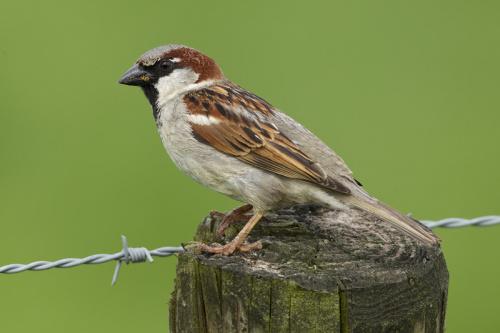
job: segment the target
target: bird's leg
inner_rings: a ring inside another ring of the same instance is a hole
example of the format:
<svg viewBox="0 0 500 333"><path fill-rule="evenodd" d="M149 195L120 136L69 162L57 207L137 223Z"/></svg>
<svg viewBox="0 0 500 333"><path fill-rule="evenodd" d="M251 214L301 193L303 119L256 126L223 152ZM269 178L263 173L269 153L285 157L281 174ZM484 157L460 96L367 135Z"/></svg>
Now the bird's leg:
<svg viewBox="0 0 500 333"><path fill-rule="evenodd" d="M253 250L257 250L262 248L261 242L259 241L252 243L245 243L245 241L251 231L258 222L259 222L263 215L262 213L255 213L231 242L223 246L218 245L216 246L211 246L204 244L199 245L200 250L204 252L218 254L226 255L226 256L231 254L238 250L242 252L248 252Z"/></svg>
<svg viewBox="0 0 500 333"><path fill-rule="evenodd" d="M217 236L223 236L225 231L231 224L239 222L248 222L251 216L243 215L253 209L253 206L249 204L244 205L239 207L231 211L223 217L221 222L216 232Z"/></svg>

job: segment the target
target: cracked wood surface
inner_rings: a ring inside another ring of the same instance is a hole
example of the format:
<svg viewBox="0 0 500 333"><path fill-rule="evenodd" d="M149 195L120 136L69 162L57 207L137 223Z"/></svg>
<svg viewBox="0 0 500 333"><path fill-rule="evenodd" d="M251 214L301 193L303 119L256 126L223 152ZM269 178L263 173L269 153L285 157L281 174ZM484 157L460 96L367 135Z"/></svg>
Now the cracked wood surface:
<svg viewBox="0 0 500 333"><path fill-rule="evenodd" d="M264 247L260 252L223 257L188 252L179 256L175 286L170 303L170 332L223 332L398 332L443 332L448 286L448 271L440 247L424 247L396 230L390 225L356 209L348 211L334 211L311 206L297 206L286 210L268 214L251 233L249 241L262 240ZM220 221L206 218L198 229L195 240L209 242L222 241L214 235ZM229 240L242 226L235 225L227 233Z"/></svg>

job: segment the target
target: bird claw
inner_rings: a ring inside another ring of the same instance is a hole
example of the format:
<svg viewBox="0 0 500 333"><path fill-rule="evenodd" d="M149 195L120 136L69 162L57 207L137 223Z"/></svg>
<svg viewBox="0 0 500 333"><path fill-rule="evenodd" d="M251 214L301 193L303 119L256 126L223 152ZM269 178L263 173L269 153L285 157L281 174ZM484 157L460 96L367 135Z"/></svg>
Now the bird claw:
<svg viewBox="0 0 500 333"><path fill-rule="evenodd" d="M233 241L225 245L221 245L217 243L211 244L213 245L209 245L202 243L198 244L198 249L201 251L206 253L219 254L226 256L230 255L237 251L244 253L245 252L249 252L262 249L262 243L259 241L251 243L246 242L239 245Z"/></svg>
<svg viewBox="0 0 500 333"><path fill-rule="evenodd" d="M245 242L245 243L240 245L238 249L241 252L248 252L261 250L263 247L262 242L260 241L255 241L257 242L248 243L250 242Z"/></svg>

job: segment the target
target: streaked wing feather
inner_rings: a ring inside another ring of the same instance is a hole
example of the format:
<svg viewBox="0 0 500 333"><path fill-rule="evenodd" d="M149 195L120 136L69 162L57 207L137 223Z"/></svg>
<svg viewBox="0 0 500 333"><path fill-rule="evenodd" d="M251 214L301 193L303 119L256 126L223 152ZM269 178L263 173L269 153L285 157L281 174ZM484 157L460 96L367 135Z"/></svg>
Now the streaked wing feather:
<svg viewBox="0 0 500 333"><path fill-rule="evenodd" d="M316 163L292 141L273 124L266 120L266 117L273 113L273 108L262 99L230 83L223 83L190 93L185 96L184 100L191 115L202 115L208 117L207 121L202 123L192 121L191 125L194 135L199 141L209 145L218 150L256 167L285 177L307 181L348 195L350 191L347 186L327 175L320 166Z"/></svg>

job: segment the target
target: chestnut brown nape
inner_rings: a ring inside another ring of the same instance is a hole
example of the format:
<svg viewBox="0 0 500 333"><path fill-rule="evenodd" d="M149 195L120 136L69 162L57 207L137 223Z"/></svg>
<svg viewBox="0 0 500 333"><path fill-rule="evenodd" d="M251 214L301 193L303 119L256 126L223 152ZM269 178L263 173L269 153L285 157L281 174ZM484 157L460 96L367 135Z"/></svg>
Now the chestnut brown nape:
<svg viewBox="0 0 500 333"><path fill-rule="evenodd" d="M179 65L182 67L189 67L195 72L199 74L198 82L209 80L216 80L221 79L224 77L222 72L220 68L214 60L198 51L191 48L186 47L182 47L171 50L164 55L169 58L176 58L180 59Z"/></svg>

